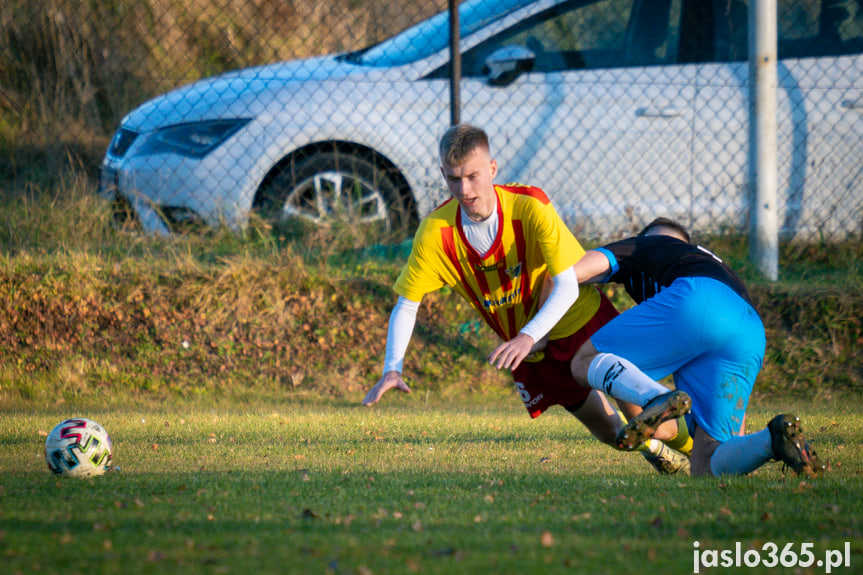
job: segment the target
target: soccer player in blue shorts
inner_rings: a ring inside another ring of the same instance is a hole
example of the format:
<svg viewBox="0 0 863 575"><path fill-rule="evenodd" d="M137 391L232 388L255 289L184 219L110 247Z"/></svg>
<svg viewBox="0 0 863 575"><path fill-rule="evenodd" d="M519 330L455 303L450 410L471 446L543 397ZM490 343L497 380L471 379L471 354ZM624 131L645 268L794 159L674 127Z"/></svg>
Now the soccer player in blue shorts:
<svg viewBox="0 0 863 575"><path fill-rule="evenodd" d="M694 442L691 457L692 475L748 474L771 460L780 460L799 474L815 475L823 467L804 438L799 418L790 414L777 415L763 430L747 435L740 435L747 404L763 360L766 342L764 327L742 281L720 258L701 246L693 245L685 228L671 219L657 218L637 235L587 252L574 267L579 283L620 283L637 304L600 328L578 352L571 363L574 379L617 399L644 407L620 431L615 441L621 449L634 449L650 441L660 426L672 426L683 414ZM671 392L657 381L672 374L676 390Z"/></svg>

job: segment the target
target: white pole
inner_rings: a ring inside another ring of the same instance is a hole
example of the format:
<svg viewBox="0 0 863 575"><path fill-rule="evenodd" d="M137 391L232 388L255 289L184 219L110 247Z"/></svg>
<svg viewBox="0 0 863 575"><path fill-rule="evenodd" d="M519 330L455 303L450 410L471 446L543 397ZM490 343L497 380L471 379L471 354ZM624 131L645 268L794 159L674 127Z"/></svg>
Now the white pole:
<svg viewBox="0 0 863 575"><path fill-rule="evenodd" d="M749 38L750 118L750 175L754 189L750 206L750 256L764 276L772 282L778 279L777 155L776 151L777 113L777 0L751 0L749 4Z"/></svg>

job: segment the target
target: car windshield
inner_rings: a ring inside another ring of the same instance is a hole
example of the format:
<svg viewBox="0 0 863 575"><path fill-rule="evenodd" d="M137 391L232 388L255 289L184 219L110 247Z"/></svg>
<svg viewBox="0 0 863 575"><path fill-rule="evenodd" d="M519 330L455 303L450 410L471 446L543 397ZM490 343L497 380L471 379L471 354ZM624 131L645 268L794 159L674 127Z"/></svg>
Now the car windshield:
<svg viewBox="0 0 863 575"><path fill-rule="evenodd" d="M360 52L348 56L351 61L357 64L376 67L385 67L405 65L429 56L445 48L449 43L449 11L444 11L417 24L395 36ZM533 3L537 0L469 0L459 5L459 22L460 36L464 37L522 7Z"/></svg>

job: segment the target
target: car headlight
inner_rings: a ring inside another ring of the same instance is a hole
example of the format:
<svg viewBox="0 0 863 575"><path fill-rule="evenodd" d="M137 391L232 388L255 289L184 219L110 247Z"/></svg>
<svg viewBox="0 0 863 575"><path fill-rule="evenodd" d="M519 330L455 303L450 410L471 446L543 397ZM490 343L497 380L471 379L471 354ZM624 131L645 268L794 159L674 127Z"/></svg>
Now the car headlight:
<svg viewBox="0 0 863 575"><path fill-rule="evenodd" d="M230 120L218 120L179 124L160 129L152 133L141 147L138 153L144 155L167 153L173 153L189 157L201 158L217 147L248 123L251 119L232 119Z"/></svg>

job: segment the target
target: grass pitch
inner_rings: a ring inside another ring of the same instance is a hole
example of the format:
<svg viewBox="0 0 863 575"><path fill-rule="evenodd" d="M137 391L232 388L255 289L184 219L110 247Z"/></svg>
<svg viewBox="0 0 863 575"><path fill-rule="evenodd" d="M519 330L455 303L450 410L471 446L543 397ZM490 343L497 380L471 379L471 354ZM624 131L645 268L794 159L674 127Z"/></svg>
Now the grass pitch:
<svg viewBox="0 0 863 575"><path fill-rule="evenodd" d="M175 408L83 409L6 411L0 421L0 551L4 573L356 573L361 575L388 573L693 573L696 551L715 573L824 573L859 573L863 567L863 424L856 401L796 405L810 437L833 471L815 480L797 478L775 462L747 477L710 478L660 477L636 454L616 452L594 440L564 410L555 410L532 422L519 405L454 407L414 396L390 396L371 410L353 403L283 404L262 409L214 408L191 404ZM114 470L99 478L79 480L51 476L43 459L44 436L61 419L74 415L91 417L109 429L115 444ZM740 552L759 550L759 567L722 567L720 551L733 554L739 542ZM749 429L761 429L775 412L790 408L766 402L749 409ZM812 566L785 568L781 562L806 562L802 550L812 551Z"/></svg>

